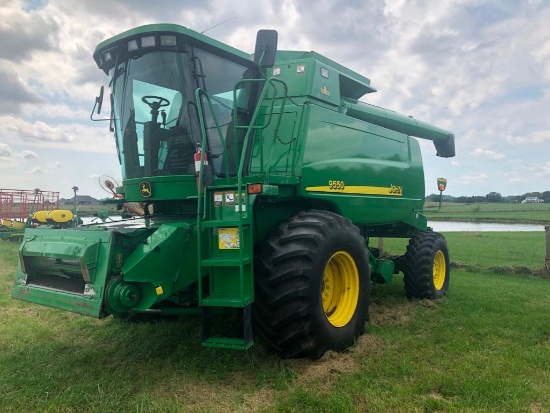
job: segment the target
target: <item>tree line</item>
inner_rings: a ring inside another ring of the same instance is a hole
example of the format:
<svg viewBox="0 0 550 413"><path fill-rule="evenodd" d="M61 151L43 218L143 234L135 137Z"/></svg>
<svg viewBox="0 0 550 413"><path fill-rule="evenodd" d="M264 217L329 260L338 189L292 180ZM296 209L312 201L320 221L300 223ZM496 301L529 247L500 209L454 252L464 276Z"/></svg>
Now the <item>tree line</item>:
<svg viewBox="0 0 550 413"><path fill-rule="evenodd" d="M456 197L448 195L443 195L441 199L445 202L468 203L480 203L484 202L497 203L520 203L527 198L536 198L544 200L545 203L550 203L550 191L546 191L542 192L529 192L522 195L503 196L497 192L491 192L484 196L460 196ZM441 195L433 193L426 197L426 201L431 202L438 202Z"/></svg>

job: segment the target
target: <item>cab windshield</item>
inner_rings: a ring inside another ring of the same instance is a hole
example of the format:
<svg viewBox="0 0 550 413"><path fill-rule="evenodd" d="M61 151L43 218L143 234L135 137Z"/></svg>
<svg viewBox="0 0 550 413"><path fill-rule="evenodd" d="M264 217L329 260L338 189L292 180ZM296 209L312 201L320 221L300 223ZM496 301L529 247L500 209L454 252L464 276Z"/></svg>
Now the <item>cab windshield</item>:
<svg viewBox="0 0 550 413"><path fill-rule="evenodd" d="M205 147L202 141L198 109L194 91L199 87L207 91L212 103L212 111L203 96L201 102L207 134L209 152L215 174L220 175L224 173L222 166L226 155L214 119L215 115L224 140L233 128L233 90L236 83L242 78L248 68L197 48L190 47L188 51L154 51L133 57L113 67L110 72L114 101L116 139L123 171L123 179L129 179L150 176L194 174L194 155L199 145Z"/></svg>

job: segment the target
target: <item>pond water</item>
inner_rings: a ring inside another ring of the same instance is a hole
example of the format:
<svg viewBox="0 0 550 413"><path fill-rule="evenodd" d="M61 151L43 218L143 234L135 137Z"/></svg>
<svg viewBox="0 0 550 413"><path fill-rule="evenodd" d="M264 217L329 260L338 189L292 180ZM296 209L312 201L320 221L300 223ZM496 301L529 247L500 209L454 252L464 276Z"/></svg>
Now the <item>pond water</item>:
<svg viewBox="0 0 550 413"><path fill-rule="evenodd" d="M437 232L465 232L469 231L474 232L519 232L544 231L545 226L541 224L522 224L500 223L467 222L445 221L431 221L427 224ZM97 224L102 222L96 218L88 217L84 217L83 220L86 225L93 221ZM116 216L112 216L113 221L121 218Z"/></svg>
<svg viewBox="0 0 550 413"><path fill-rule="evenodd" d="M521 232L540 231L544 231L545 226L541 224L536 225L534 224L523 224L501 223L468 222L442 221L431 221L427 223L434 231L441 232L464 232L468 231L477 232Z"/></svg>

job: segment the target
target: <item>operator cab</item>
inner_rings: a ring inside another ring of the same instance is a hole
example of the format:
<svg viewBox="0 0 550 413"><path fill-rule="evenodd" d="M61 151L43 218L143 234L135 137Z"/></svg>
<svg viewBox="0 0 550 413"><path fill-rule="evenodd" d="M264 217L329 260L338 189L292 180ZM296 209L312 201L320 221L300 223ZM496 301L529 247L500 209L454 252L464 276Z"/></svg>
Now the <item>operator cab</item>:
<svg viewBox="0 0 550 413"><path fill-rule="evenodd" d="M236 171L237 141L234 136L234 122L246 123L250 116L251 102L251 85L246 83L234 94L235 84L244 78L250 78L254 72L253 63L248 55L236 50L218 47L215 41L206 42L193 37L196 33L183 27L168 25L174 31L153 31L147 26L125 33L99 45L93 56L99 67L109 74L112 93L112 107L117 147L124 179L172 175L185 175L194 174L194 154L203 144L201 134L201 112L206 135L208 152L214 175L219 176L234 175ZM238 97L239 103L234 111L234 96ZM199 87L206 92L197 96L196 91ZM224 168L226 160L230 168ZM238 117L244 119L234 119L235 112ZM209 104L206 95L211 99Z"/></svg>

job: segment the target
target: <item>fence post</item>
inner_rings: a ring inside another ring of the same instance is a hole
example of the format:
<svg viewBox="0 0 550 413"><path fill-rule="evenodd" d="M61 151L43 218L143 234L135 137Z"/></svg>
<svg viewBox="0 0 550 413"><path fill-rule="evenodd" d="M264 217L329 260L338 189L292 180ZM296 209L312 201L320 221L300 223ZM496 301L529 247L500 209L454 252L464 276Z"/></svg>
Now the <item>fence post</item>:
<svg viewBox="0 0 550 413"><path fill-rule="evenodd" d="M383 244L384 244L383 239L384 238L380 237L378 239L378 248L380 255L381 256L382 256L384 247Z"/></svg>
<svg viewBox="0 0 550 413"><path fill-rule="evenodd" d="M545 226L545 232L546 246L545 265L545 269L550 272L550 226Z"/></svg>

